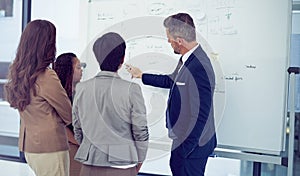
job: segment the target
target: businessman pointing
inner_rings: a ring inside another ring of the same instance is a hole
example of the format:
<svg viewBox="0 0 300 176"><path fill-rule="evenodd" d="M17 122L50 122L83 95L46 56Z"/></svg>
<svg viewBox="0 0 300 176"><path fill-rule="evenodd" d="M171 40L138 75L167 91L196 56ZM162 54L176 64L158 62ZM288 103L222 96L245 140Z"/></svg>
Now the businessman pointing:
<svg viewBox="0 0 300 176"><path fill-rule="evenodd" d="M189 14L183 13L179 13L167 17L164 21L164 25L168 41L171 45L175 54L181 55L177 66L172 74L168 75L160 75L143 73L139 68L129 65L127 70L131 73L133 77L142 79L143 84L157 87L170 89L166 113L166 125L168 129L168 134L172 141L172 148L170 162L170 166L173 176L204 176L205 168L209 155L212 154L217 144L214 121L213 98L215 83L215 77L211 62L199 43L197 44L195 26L193 20Z"/></svg>

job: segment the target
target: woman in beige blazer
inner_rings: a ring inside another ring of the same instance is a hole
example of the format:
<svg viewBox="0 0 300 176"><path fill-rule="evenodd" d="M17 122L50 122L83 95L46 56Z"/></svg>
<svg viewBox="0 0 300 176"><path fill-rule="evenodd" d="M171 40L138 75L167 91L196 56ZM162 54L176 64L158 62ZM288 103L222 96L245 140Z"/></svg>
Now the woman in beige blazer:
<svg viewBox="0 0 300 176"><path fill-rule="evenodd" d="M56 51L56 30L54 25L48 21L44 20L36 20L29 23L26 27L21 36L15 59L10 67L9 71L8 82L5 86L5 90L6 98L12 107L18 109L21 119L19 142L19 149L25 153L25 157L29 165L33 170L37 176L69 176L69 158L67 138L65 130L65 126L71 123L71 103L55 72L48 66L54 62Z"/></svg>

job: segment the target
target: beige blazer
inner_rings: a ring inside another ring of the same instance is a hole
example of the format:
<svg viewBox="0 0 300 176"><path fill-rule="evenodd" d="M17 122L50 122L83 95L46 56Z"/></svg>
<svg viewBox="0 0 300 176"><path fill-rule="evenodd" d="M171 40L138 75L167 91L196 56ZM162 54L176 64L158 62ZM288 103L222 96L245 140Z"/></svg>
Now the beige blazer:
<svg viewBox="0 0 300 176"><path fill-rule="evenodd" d="M145 161L148 144L148 131L146 115L146 110L140 86L138 84L129 82L121 79L117 74L113 72L101 71L96 77L86 81L77 84L76 91L73 103L73 123L75 135L75 139L81 144L75 157L79 161L87 165L100 166L112 166L134 164Z"/></svg>
<svg viewBox="0 0 300 176"><path fill-rule="evenodd" d="M24 111L20 111L21 123L20 130L19 143L19 147L20 151L28 152L33 153L41 153L54 152L59 151L68 150L67 135L66 137L65 126L71 123L72 118L71 115L71 103L64 89L61 85L60 81L54 70L46 69L44 73L40 74L37 78L35 85L37 94L36 96L33 95L33 91L31 91L31 101L29 105L27 105Z"/></svg>

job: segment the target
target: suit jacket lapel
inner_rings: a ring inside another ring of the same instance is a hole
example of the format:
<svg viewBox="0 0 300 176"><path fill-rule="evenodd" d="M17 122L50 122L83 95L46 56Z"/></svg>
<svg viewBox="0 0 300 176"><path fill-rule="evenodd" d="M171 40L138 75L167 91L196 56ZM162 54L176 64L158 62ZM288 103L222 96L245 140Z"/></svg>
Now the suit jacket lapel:
<svg viewBox="0 0 300 176"><path fill-rule="evenodd" d="M188 69L188 64L194 59L198 57L196 56L201 57L199 56L203 51L200 45L194 50L194 51L188 58L184 63L182 67L177 74L174 79L173 84L173 85L170 90L168 100L168 104L169 106L171 96L175 85L176 85L176 80L177 82L178 78L180 78L185 70L186 69Z"/></svg>
<svg viewBox="0 0 300 176"><path fill-rule="evenodd" d="M182 74L185 70L190 62L190 61L196 56L192 53L189 57L185 62L183 66L182 64L182 67L178 72L174 79L173 84L173 85L170 90L168 100L168 104L169 106L171 96L173 92L174 86L176 86L176 82L181 75L182 77ZM195 50L196 51L198 48Z"/></svg>

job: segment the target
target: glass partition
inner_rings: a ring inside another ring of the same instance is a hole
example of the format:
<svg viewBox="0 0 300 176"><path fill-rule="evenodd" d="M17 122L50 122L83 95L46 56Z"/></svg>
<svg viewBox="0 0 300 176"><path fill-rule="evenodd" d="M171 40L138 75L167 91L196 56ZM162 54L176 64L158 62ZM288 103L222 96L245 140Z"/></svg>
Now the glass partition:
<svg viewBox="0 0 300 176"><path fill-rule="evenodd" d="M4 100L3 87L7 80L7 75L9 66L15 57L16 51L22 31L22 4L27 2L23 0L0 0L0 68L0 145L0 158L12 158L19 159L21 154L18 149L18 141L20 122L19 114L16 110L10 107L8 103ZM51 0L53 1L45 0L31 0L31 9L25 9L27 10L31 10L31 20L40 19L50 20L56 26L57 32L57 55L58 55L64 52L73 52L80 57L80 49L84 47L84 42L80 42L82 36L79 31L81 24L79 24L80 14L79 0Z"/></svg>
<svg viewBox="0 0 300 176"><path fill-rule="evenodd" d="M0 158L7 157L15 158L19 159L20 155L18 148L18 141L20 121L18 111L10 107L8 103L4 100L3 87L6 81L7 74L8 68L10 64L14 58L21 33L22 29L22 0L1 0L0 3L0 53L0 116Z"/></svg>

